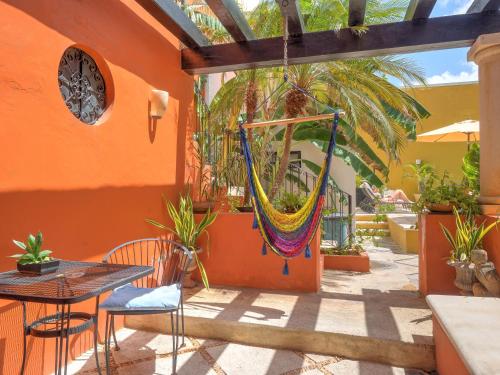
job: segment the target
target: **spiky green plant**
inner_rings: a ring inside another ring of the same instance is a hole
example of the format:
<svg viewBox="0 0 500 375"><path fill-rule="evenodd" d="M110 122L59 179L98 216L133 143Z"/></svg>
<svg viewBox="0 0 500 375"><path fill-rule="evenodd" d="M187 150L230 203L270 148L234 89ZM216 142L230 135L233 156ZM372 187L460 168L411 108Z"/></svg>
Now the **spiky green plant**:
<svg viewBox="0 0 500 375"><path fill-rule="evenodd" d="M161 229L166 230L174 234L180 242L184 246L191 251L200 272L205 288L209 289L209 284L207 274L203 265L197 253L198 247L197 243L200 236L205 233L208 237L207 227L211 225L217 217L217 213L211 213L210 209L197 224L195 220L192 201L188 194L185 196L180 196L179 206L178 210L170 201L164 200L168 213L174 224L174 228L171 228L153 219L146 219L147 222ZM209 250L209 244L207 244L207 253Z"/></svg>
<svg viewBox="0 0 500 375"><path fill-rule="evenodd" d="M18 247L25 251L25 253L19 254L15 254L9 257L16 258L20 265L44 263L53 260L49 255L53 252L50 250L42 250L43 237L41 232L38 232L35 237L33 234L29 234L28 238L26 243L17 240L13 240L13 243Z"/></svg>
<svg viewBox="0 0 500 375"><path fill-rule="evenodd" d="M452 247L450 258L451 261L470 262L472 250L479 249L481 246L484 236L494 228L500 221L496 221L485 227L485 220L479 226L475 220L475 215L467 214L462 218L458 210L454 207L454 213L456 225L456 232L454 237L451 233L450 230L440 223L443 232L447 240Z"/></svg>

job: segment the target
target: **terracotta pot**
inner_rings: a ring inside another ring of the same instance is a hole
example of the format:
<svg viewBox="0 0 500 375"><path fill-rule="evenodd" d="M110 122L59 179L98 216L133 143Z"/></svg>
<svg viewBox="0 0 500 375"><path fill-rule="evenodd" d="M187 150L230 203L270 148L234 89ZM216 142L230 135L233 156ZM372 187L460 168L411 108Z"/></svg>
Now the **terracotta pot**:
<svg viewBox="0 0 500 375"><path fill-rule="evenodd" d="M429 211L434 212L444 212L449 213L447 212L452 212L454 206L450 204L445 204L434 203L430 204L426 204L425 206Z"/></svg>
<svg viewBox="0 0 500 375"><path fill-rule="evenodd" d="M239 212L243 212L245 213L249 212L253 212L253 207L251 206L243 206L239 207L236 207L236 208Z"/></svg>
<svg viewBox="0 0 500 375"><path fill-rule="evenodd" d="M215 202L209 201L203 201L201 202L193 202L193 212L196 213L206 213L210 209L211 213L212 212L215 206Z"/></svg>
<svg viewBox="0 0 500 375"><path fill-rule="evenodd" d="M469 295L471 294L473 286L475 279L474 264L469 262L456 262L448 261L448 265L455 268L456 274L454 285L462 291L462 294Z"/></svg>
<svg viewBox="0 0 500 375"><path fill-rule="evenodd" d="M186 288L193 288L197 286L197 283L192 277L193 272L197 269L197 264L194 258L193 259L191 263L186 270L184 277L183 286ZM203 250L201 248L196 250L197 255L201 254Z"/></svg>

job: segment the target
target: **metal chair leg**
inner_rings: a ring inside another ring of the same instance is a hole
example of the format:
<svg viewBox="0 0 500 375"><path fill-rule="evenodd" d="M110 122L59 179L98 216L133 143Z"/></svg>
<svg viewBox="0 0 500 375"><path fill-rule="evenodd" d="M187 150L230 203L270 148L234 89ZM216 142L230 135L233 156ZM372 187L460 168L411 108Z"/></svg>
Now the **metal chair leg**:
<svg viewBox="0 0 500 375"><path fill-rule="evenodd" d="M26 303L24 302L22 303L23 313L23 351L22 364L20 374L24 375L26 362L27 350L27 338L28 332L26 316Z"/></svg>
<svg viewBox="0 0 500 375"><path fill-rule="evenodd" d="M176 335L174 323L173 312L171 312L170 315L171 325L172 345L172 375L176 375L176 364L177 344L176 339L177 335Z"/></svg>
<svg viewBox="0 0 500 375"><path fill-rule="evenodd" d="M94 340L94 352L96 364L97 371L99 375L102 375L101 371L98 354L98 324L99 318L98 320L99 312L99 296L97 296L96 299L95 315L94 322L93 338Z"/></svg>
<svg viewBox="0 0 500 375"><path fill-rule="evenodd" d="M115 315L112 315L111 322L111 326L112 334L115 346L114 350L117 351L121 350L120 349L117 342L115 330Z"/></svg>
<svg viewBox="0 0 500 375"><path fill-rule="evenodd" d="M105 336L105 341L104 345L105 349L105 356L106 370L106 374L109 375L110 373L110 360L109 356L110 348L110 338L109 340L110 332L110 315L108 312L106 315Z"/></svg>
<svg viewBox="0 0 500 375"><path fill-rule="evenodd" d="M182 335L182 339L180 347L184 347L185 343L185 330L184 311L184 305L182 291L181 292L181 323Z"/></svg>

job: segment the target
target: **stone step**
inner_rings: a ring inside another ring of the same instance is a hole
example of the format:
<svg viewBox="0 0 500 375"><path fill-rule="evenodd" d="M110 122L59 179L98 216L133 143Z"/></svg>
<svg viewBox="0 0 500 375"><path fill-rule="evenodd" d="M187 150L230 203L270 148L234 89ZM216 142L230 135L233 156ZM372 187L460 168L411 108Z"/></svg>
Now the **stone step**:
<svg viewBox="0 0 500 375"><path fill-rule="evenodd" d="M185 333L189 336L220 340L247 345L277 349L282 349L342 357L354 360L368 361L406 368L414 368L429 371L435 369L434 354L434 347L431 336L423 336L422 324L418 325L411 322L427 313L421 300L415 299L403 303L409 315L399 319L398 333L390 331L384 311L391 305L400 303L391 296L391 303L385 306L384 299L389 296L381 295L367 296L370 313L368 329L364 313L367 307L360 300L361 296L353 295L349 298L342 298L343 294L336 295L278 293L262 290L244 289L240 290L211 288L210 291L201 291L185 305ZM146 316L134 315L126 315L125 326L132 329L168 333L170 329L170 318L166 313Z"/></svg>
<svg viewBox="0 0 500 375"><path fill-rule="evenodd" d="M376 215L374 214L355 214L355 218L356 222L365 221L373 221Z"/></svg>
<svg viewBox="0 0 500 375"><path fill-rule="evenodd" d="M356 223L356 228L361 229L388 229L389 227L387 222L364 221L363 221Z"/></svg>
<svg viewBox="0 0 500 375"><path fill-rule="evenodd" d="M390 233L389 229L373 229L359 228L359 226L357 226L356 234L357 236L372 237L390 237Z"/></svg>

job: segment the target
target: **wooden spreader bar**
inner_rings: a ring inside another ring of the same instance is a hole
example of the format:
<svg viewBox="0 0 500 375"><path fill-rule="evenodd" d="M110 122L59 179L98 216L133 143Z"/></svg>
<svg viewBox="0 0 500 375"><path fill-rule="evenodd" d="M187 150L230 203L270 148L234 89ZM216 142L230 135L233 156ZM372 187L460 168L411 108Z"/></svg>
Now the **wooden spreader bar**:
<svg viewBox="0 0 500 375"><path fill-rule="evenodd" d="M307 116L295 118L283 119L274 120L254 123L244 124L243 127L247 129L250 128L256 128L273 126L282 125L287 125L311 121L316 121L328 119L332 119L334 117L334 113L329 113L327 114L323 114L311 116ZM345 114L344 112L338 112L341 116Z"/></svg>

